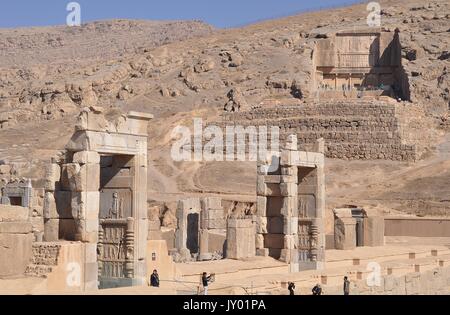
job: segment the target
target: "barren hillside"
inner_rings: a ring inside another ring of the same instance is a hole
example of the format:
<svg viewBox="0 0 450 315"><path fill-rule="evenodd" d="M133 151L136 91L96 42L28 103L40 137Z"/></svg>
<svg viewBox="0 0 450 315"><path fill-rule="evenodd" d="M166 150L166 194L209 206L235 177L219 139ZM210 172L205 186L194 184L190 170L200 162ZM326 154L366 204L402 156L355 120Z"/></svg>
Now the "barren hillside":
<svg viewBox="0 0 450 315"><path fill-rule="evenodd" d="M256 183L255 164L249 162L175 163L170 160L170 133L177 124L192 125L192 117L202 117L210 122L216 120L229 100L228 91L238 88L242 108L281 102L299 104L306 102L310 92L310 59L315 39L328 30L366 26L366 5L356 5L351 7L315 12L264 22L238 29L215 31L201 23L180 22L156 24L152 22L118 21L93 23L79 28L64 28L0 30L0 160L19 162L18 167L24 176L41 177L41 163L63 148L71 133L73 118L81 107L94 105L123 110L130 109L154 113L156 118L149 129L149 199L172 202L181 194L207 193L223 195L227 198L252 200ZM430 143L432 151L419 162L327 160L327 185L328 209L335 205L353 203L384 211L422 212L446 215L450 208L448 200L448 137L443 137L448 131L450 44L449 28L450 6L447 1L382 1L382 28L388 31L399 29L402 48L402 64L410 79L411 105L422 110L427 118L415 126L439 136L442 145Z"/></svg>

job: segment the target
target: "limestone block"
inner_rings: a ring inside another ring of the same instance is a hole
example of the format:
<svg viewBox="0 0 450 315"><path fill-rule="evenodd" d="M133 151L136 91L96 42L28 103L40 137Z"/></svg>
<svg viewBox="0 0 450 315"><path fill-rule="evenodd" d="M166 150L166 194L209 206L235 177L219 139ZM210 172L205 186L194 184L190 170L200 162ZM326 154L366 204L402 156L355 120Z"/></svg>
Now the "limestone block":
<svg viewBox="0 0 450 315"><path fill-rule="evenodd" d="M285 166L281 168L281 175L288 176L292 176L296 178L298 177L298 167L296 166Z"/></svg>
<svg viewBox="0 0 450 315"><path fill-rule="evenodd" d="M384 246L384 229L385 231L384 218L382 217L368 217L364 219L364 246Z"/></svg>
<svg viewBox="0 0 450 315"><path fill-rule="evenodd" d="M264 176L262 175L258 175L257 178L257 195L262 196L266 196L267 192L267 186L264 180Z"/></svg>
<svg viewBox="0 0 450 315"><path fill-rule="evenodd" d="M297 176L289 175L281 175L280 178L280 182L283 183L296 183L298 182L298 178Z"/></svg>
<svg viewBox="0 0 450 315"><path fill-rule="evenodd" d="M58 219L59 217L57 210L55 198L53 192L47 192L44 197L43 214L44 218L49 219Z"/></svg>
<svg viewBox="0 0 450 315"><path fill-rule="evenodd" d="M67 176L71 191L79 192L84 191L98 191L100 183L100 166L97 164L89 164L81 165L77 163L71 163L66 166Z"/></svg>
<svg viewBox="0 0 450 315"><path fill-rule="evenodd" d="M220 218L222 219L215 219L205 220L204 223L206 228L209 229L225 229L227 225L226 219L224 218Z"/></svg>
<svg viewBox="0 0 450 315"><path fill-rule="evenodd" d="M98 263L94 261L95 262L86 262L84 265L84 279L85 283L89 285L89 290L96 289L97 289L98 273Z"/></svg>
<svg viewBox="0 0 450 315"><path fill-rule="evenodd" d="M144 219L138 219L140 220L135 220L135 229L137 229L137 233L135 235L135 239L138 240L146 240L148 237L148 220ZM142 242L137 242L137 245L135 249L135 258L139 260L142 260L146 258L146 253L147 243L144 241L140 241Z"/></svg>
<svg viewBox="0 0 450 315"><path fill-rule="evenodd" d="M21 234L0 233L0 277L18 276L22 276L26 270L26 266L30 263L32 251L33 233Z"/></svg>
<svg viewBox="0 0 450 315"><path fill-rule="evenodd" d="M244 228L253 227L253 221L250 219L243 219L229 218L228 221L227 227Z"/></svg>
<svg viewBox="0 0 450 315"><path fill-rule="evenodd" d="M98 219L99 209L100 195L100 191L90 191L88 192L72 192L71 196L72 198L71 205L73 218L82 219Z"/></svg>
<svg viewBox="0 0 450 315"><path fill-rule="evenodd" d="M268 226L268 219L267 217L263 217L257 216L255 221L256 225L256 233L264 234L268 233L267 224Z"/></svg>
<svg viewBox="0 0 450 315"><path fill-rule="evenodd" d="M249 219L229 219L230 223L227 229L227 245L226 254L227 258L234 259L240 259L245 258L254 257L256 252L255 249L256 244L254 227L252 221Z"/></svg>
<svg viewBox="0 0 450 315"><path fill-rule="evenodd" d="M53 163L46 166L45 170L44 185L44 189L47 191L54 191L58 189L59 189L59 184L61 176L61 170L59 165Z"/></svg>
<svg viewBox="0 0 450 315"><path fill-rule="evenodd" d="M257 249L256 250L256 256L268 257L269 255L269 249L267 248L259 248Z"/></svg>
<svg viewBox="0 0 450 315"><path fill-rule="evenodd" d="M335 248L340 250L349 249L354 249L356 246L356 231L355 229L356 223L355 219L351 218L342 218L340 219L335 219L335 224L334 228L335 236Z"/></svg>
<svg viewBox="0 0 450 315"><path fill-rule="evenodd" d="M283 234L287 235L296 234L298 233L298 226L299 222L298 221L298 217L283 217L283 222L284 220L283 227Z"/></svg>
<svg viewBox="0 0 450 315"><path fill-rule="evenodd" d="M67 164L62 164L61 167L60 187L60 190L67 191L71 191L70 184L68 177L67 169L68 165L72 165L69 163Z"/></svg>
<svg viewBox="0 0 450 315"><path fill-rule="evenodd" d="M58 241L59 239L59 219L46 219L44 222L44 240L47 242Z"/></svg>
<svg viewBox="0 0 450 315"><path fill-rule="evenodd" d="M87 219L86 222L85 226L86 228L86 232L91 233L89 232L94 232L98 233L99 223L99 222L98 218L94 219Z"/></svg>
<svg viewBox="0 0 450 315"><path fill-rule="evenodd" d="M206 197L201 200L201 207L203 210L210 209L222 209L222 199L218 197Z"/></svg>
<svg viewBox="0 0 450 315"><path fill-rule="evenodd" d="M150 221L149 219L148 224L148 228L149 226L148 230L151 231L159 231L161 225L159 220L152 220Z"/></svg>
<svg viewBox="0 0 450 315"><path fill-rule="evenodd" d="M295 151L286 150L282 150L280 160L280 164L282 167L285 166L290 166L295 165L296 158L297 156L297 152Z"/></svg>
<svg viewBox="0 0 450 315"><path fill-rule="evenodd" d="M257 196L257 200L256 203L257 207L256 212L257 216L266 216L267 197L263 196Z"/></svg>
<svg viewBox="0 0 450 315"><path fill-rule="evenodd" d="M81 174L81 165L77 163L69 163L65 165L65 172L67 172L67 178L69 185L70 190L75 192L79 191L83 191L83 183L87 178Z"/></svg>
<svg viewBox="0 0 450 315"><path fill-rule="evenodd" d="M264 248L264 236L261 234L256 234L255 239L255 243L256 249L259 249Z"/></svg>
<svg viewBox="0 0 450 315"><path fill-rule="evenodd" d="M207 230L202 229L202 230L199 231L199 250L200 260L204 260L209 253L208 251L209 247L208 245L209 241L209 235Z"/></svg>
<svg viewBox="0 0 450 315"><path fill-rule="evenodd" d="M281 179L281 176L279 175L264 175L264 182L267 184L279 184Z"/></svg>
<svg viewBox="0 0 450 315"><path fill-rule="evenodd" d="M298 147L297 139L297 135L292 134L288 136L284 147L286 150L297 151Z"/></svg>
<svg viewBox="0 0 450 315"><path fill-rule="evenodd" d="M84 164L96 164L100 163L100 156L97 152L93 151L79 151L81 152L76 152L73 156L73 163Z"/></svg>
<svg viewBox="0 0 450 315"><path fill-rule="evenodd" d="M281 209L281 213L282 215L287 217L294 216L298 216L298 198L295 196L291 196L283 198L283 204Z"/></svg>
<svg viewBox="0 0 450 315"><path fill-rule="evenodd" d="M266 195L269 196L281 196L280 184L267 184L267 188Z"/></svg>
<svg viewBox="0 0 450 315"><path fill-rule="evenodd" d="M85 262L88 263L96 263L97 261L97 244L85 243L87 244L83 244L85 253Z"/></svg>
<svg viewBox="0 0 450 315"><path fill-rule="evenodd" d="M27 208L22 207L18 206L4 205L0 204L0 222L6 222L23 221L27 221L29 217L29 209Z"/></svg>
<svg viewBox="0 0 450 315"><path fill-rule="evenodd" d="M75 236L75 241L77 241L85 243L97 243L98 241L98 232L90 232L82 231L78 230L77 234Z"/></svg>
<svg viewBox="0 0 450 315"><path fill-rule="evenodd" d="M298 246L298 236L294 235L284 235L284 243L283 248L286 249L296 249Z"/></svg>
<svg viewBox="0 0 450 315"><path fill-rule="evenodd" d="M296 196L297 194L297 185L294 183L282 183L279 185L280 189L281 196Z"/></svg>
<svg viewBox="0 0 450 315"><path fill-rule="evenodd" d="M27 234L32 232L32 225L30 222L22 221L20 222L0 222L0 235L1 233L20 234Z"/></svg>
<svg viewBox="0 0 450 315"><path fill-rule="evenodd" d="M278 260L288 263L298 263L299 261L299 254L297 249L282 249L281 252L280 259Z"/></svg>
<svg viewBox="0 0 450 315"><path fill-rule="evenodd" d="M211 209L207 210L203 210L201 214L203 220L211 220L220 219L224 219L225 216L224 211L223 209Z"/></svg>

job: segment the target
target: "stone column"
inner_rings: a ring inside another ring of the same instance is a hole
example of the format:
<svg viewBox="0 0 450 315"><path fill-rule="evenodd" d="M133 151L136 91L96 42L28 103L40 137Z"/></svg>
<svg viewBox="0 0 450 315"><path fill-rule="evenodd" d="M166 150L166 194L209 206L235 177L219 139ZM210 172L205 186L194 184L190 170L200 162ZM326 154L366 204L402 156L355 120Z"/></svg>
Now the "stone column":
<svg viewBox="0 0 450 315"><path fill-rule="evenodd" d="M289 135L285 147L282 152L280 161L282 174L280 187L283 198L283 206L282 210L284 242L280 260L289 263L289 268L291 272L297 272L299 269L298 234L298 171L295 162L298 158L298 152L297 139L296 135Z"/></svg>
<svg viewBox="0 0 450 315"><path fill-rule="evenodd" d="M55 193L59 188L59 184L61 177L61 169L59 165L55 163L50 163L52 164L47 165L45 172L44 187L45 191L44 198L43 212L44 220L44 240L48 242L51 241L57 241L59 238L59 216L56 207L55 197Z"/></svg>
<svg viewBox="0 0 450 315"><path fill-rule="evenodd" d="M84 286L85 290L96 290L98 287L98 279L97 244L99 235L100 185L100 157L98 153L93 151L82 151L74 153L73 162L66 165L67 174L67 178L72 195L72 211L77 228L75 239L83 242L85 247Z"/></svg>
<svg viewBox="0 0 450 315"><path fill-rule="evenodd" d="M254 257L256 252L255 247L255 226L252 219L248 218L244 219L230 218L228 219L227 234L227 242L226 257L230 259L240 259Z"/></svg>

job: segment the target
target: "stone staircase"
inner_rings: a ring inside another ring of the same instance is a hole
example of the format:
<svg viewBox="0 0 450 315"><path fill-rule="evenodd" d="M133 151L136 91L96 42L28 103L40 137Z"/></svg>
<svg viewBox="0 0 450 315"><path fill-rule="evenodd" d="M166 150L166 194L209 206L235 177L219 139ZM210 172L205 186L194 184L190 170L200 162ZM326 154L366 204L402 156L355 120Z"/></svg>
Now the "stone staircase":
<svg viewBox="0 0 450 315"><path fill-rule="evenodd" d="M38 242L33 244L32 252L32 256L31 263L27 267L25 273L26 276L31 277L47 278L47 275L52 272L53 268L58 265L58 258L61 247L61 245L50 243Z"/></svg>

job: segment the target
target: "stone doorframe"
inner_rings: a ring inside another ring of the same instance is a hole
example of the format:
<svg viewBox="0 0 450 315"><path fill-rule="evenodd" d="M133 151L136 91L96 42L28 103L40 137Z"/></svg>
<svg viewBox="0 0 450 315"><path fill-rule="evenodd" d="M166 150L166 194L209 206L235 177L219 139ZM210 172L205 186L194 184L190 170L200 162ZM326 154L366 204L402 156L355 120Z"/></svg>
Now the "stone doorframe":
<svg viewBox="0 0 450 315"><path fill-rule="evenodd" d="M72 192L72 212L76 227L75 239L86 244L85 276L84 280L86 289L96 289L98 277L98 251L97 244L99 236L100 184L100 155L127 155L132 156L135 164L133 178L135 188L132 193L132 218L134 222L134 229L133 250L131 259L133 263L132 285L141 285L146 283L146 250L148 229L147 208L147 128L148 122L153 116L145 113L131 112L125 115L121 115L110 122L98 107L83 110L80 114L75 128L75 132L66 147L69 156L73 154L72 163L79 164L79 171L75 174L78 178L71 181L79 184Z"/></svg>
<svg viewBox="0 0 450 315"><path fill-rule="evenodd" d="M323 138L316 141L314 152L298 151L297 135L289 135L285 146L280 153L271 155L268 159L258 161L257 192L256 234L256 254L262 256L268 256L271 250L280 250L280 255L279 259L289 264L290 272L309 269L323 269L325 261L325 235L324 231L325 203L324 150ZM310 206L312 210L302 214L301 207L299 200L301 196L303 184L299 178L300 171L306 170L315 172L307 185L311 188L309 193L314 201ZM282 227L275 232L271 231L271 221L275 219L280 220ZM270 203L272 197L280 200L277 205ZM268 170L273 169L274 161L280 161L275 165L279 168L270 172ZM277 216L271 217L275 211Z"/></svg>

